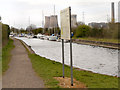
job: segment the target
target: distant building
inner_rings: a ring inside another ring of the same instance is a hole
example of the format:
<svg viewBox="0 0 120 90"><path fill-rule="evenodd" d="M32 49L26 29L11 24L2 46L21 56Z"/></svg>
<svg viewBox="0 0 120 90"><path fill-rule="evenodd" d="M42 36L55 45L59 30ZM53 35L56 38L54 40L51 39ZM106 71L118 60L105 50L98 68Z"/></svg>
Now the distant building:
<svg viewBox="0 0 120 90"><path fill-rule="evenodd" d="M101 22L101 23L92 22L92 23L87 24L92 28L108 28L108 23Z"/></svg>
<svg viewBox="0 0 120 90"><path fill-rule="evenodd" d="M57 15L52 15L50 16L45 16L45 23L43 32L46 33L44 32L49 31L52 35L54 33L55 34L58 27L59 27L58 24L58 19Z"/></svg>
<svg viewBox="0 0 120 90"><path fill-rule="evenodd" d="M44 29L49 29L58 28L59 27L58 22L58 20L57 15L53 15L49 16L45 16L45 22ZM72 28L76 28L77 26L77 15L73 14L72 16L71 14L71 26Z"/></svg>
<svg viewBox="0 0 120 90"><path fill-rule="evenodd" d="M45 16L45 23L44 28L47 29L49 28L50 24L50 16Z"/></svg>
<svg viewBox="0 0 120 90"><path fill-rule="evenodd" d="M45 16L45 22L44 29L49 29L58 28L58 20L57 15L53 15L49 16Z"/></svg>
<svg viewBox="0 0 120 90"><path fill-rule="evenodd" d="M76 28L77 26L77 15L73 14L71 16L71 28Z"/></svg>
<svg viewBox="0 0 120 90"><path fill-rule="evenodd" d="M120 0L118 3L118 21L120 24Z"/></svg>
<svg viewBox="0 0 120 90"><path fill-rule="evenodd" d="M77 21L77 26L84 25L85 23L80 21L78 23Z"/></svg>
<svg viewBox="0 0 120 90"><path fill-rule="evenodd" d="M50 24L49 29L58 28L58 20L57 15L51 15L50 18Z"/></svg>
<svg viewBox="0 0 120 90"><path fill-rule="evenodd" d="M35 29L36 29L36 25L31 24L31 25L26 28L26 30L30 32Z"/></svg>

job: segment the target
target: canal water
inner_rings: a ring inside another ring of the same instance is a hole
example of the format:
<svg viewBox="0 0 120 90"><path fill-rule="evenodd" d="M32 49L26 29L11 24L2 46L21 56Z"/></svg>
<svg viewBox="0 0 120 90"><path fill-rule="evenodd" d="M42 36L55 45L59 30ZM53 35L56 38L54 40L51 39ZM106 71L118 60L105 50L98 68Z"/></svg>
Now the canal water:
<svg viewBox="0 0 120 90"><path fill-rule="evenodd" d="M118 76L118 50L106 48L93 46L88 45L84 45L73 43L73 66L78 68L91 71L95 73L97 73L109 75L114 76ZM38 39L30 39L23 37L15 37L22 40L32 48L35 52L37 54L43 57L45 57L51 60L52 60L63 63L62 62L62 43L60 42L51 41ZM66 65L70 65L70 47L69 43L65 43L65 63Z"/></svg>

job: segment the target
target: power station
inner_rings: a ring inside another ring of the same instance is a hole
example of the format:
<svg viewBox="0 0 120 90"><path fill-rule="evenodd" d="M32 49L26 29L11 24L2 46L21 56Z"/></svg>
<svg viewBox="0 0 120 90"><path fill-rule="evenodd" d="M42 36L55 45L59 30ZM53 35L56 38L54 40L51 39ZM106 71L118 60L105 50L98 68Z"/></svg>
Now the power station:
<svg viewBox="0 0 120 90"><path fill-rule="evenodd" d="M45 16L45 22L44 29L49 29L50 23L50 16Z"/></svg>
<svg viewBox="0 0 120 90"><path fill-rule="evenodd" d="M55 34L56 33L56 29L59 27L58 24L58 19L57 15L53 15L49 16L45 16L45 23L44 28L44 32L47 31L51 32L49 33L54 33Z"/></svg>
<svg viewBox="0 0 120 90"><path fill-rule="evenodd" d="M49 16L45 16L45 22L44 29L49 29L58 28L59 27L58 24L58 19L57 15L53 15ZM77 16L78 15L75 14L71 15L71 26L72 28L76 28L77 26Z"/></svg>
<svg viewBox="0 0 120 90"><path fill-rule="evenodd" d="M50 18L50 24L49 29L58 28L58 22L57 15L51 15Z"/></svg>
<svg viewBox="0 0 120 90"><path fill-rule="evenodd" d="M45 22L44 29L51 29L58 28L58 22L57 15L53 15L49 16L45 16Z"/></svg>

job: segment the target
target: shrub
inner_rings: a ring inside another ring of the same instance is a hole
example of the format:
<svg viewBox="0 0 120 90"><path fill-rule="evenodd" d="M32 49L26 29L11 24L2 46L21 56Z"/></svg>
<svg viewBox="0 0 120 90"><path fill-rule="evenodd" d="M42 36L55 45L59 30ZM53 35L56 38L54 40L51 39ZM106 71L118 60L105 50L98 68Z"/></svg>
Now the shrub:
<svg viewBox="0 0 120 90"><path fill-rule="evenodd" d="M89 26L85 25L81 25L79 26L78 26L75 33L75 37L84 37L89 36L90 28Z"/></svg>

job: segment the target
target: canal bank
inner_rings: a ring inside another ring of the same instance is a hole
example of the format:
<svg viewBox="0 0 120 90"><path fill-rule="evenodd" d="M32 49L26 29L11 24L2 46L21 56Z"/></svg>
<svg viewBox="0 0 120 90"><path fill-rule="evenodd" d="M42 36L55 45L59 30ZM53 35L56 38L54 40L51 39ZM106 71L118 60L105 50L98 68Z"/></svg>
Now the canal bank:
<svg viewBox="0 0 120 90"><path fill-rule="evenodd" d="M86 45L90 45L94 46L107 48L114 49L120 49L120 43L107 42L103 41L95 41L91 40L87 39L89 40L77 39L73 39L73 43L81 44Z"/></svg>
<svg viewBox="0 0 120 90"><path fill-rule="evenodd" d="M32 63L33 68L34 68L37 73L45 82L46 87L51 88L64 88L58 83L60 83L59 80L55 79L57 77L62 77L62 64L58 62L53 61L40 56L33 53L30 53L32 50L29 46L22 41L21 41L26 48L29 52L28 53ZM87 87L85 88L118 88L118 79L119 78L115 77L104 75L99 74L90 72L88 71L78 70L77 71L75 67L73 70L74 75L74 79L80 82L81 83L83 83L81 84ZM66 65L65 66L65 78L69 78L70 76L70 67ZM64 86L66 86L66 83L64 83ZM75 86L75 81L74 84ZM72 86L71 88L73 88Z"/></svg>

